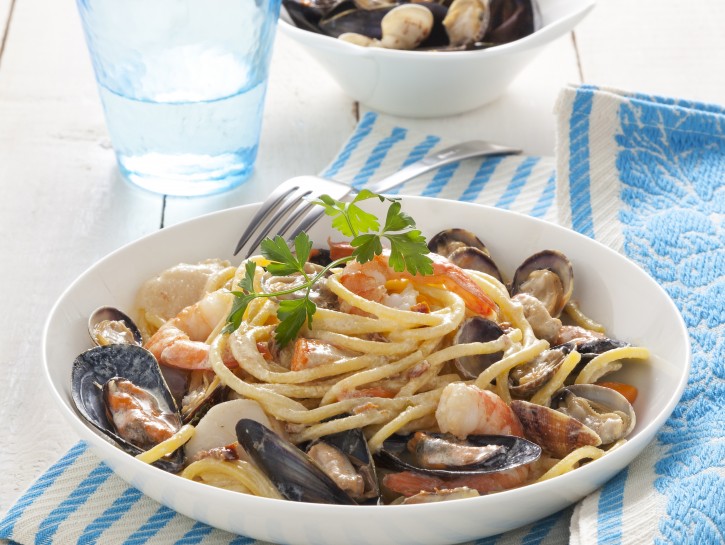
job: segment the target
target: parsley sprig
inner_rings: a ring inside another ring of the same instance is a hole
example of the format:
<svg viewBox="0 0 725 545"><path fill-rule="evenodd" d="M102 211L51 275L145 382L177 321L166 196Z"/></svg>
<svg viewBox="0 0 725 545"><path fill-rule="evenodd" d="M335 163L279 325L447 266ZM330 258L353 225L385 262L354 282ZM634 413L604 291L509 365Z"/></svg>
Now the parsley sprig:
<svg viewBox="0 0 725 545"><path fill-rule="evenodd" d="M230 333L239 327L248 306L255 298L280 296L303 291L301 298L280 300L277 315L279 322L275 331L275 339L282 347L294 339L305 323L310 327L317 307L309 298L313 285L330 270L352 260L364 264L383 252L383 241L387 240L390 246L389 265L397 272L407 271L411 274L428 275L432 273L432 262L429 256L425 238L417 228L414 219L404 212L398 199L385 197L367 190L361 190L351 202L338 201L325 194L313 203L324 207L326 215L332 217L332 226L345 236L351 238L352 255L337 259L313 275L306 272L305 265L313 245L308 235L302 231L294 240L294 253L281 236L264 239L261 244L261 253L270 262L265 269L275 276L301 275L303 281L288 289L270 293L255 292L253 283L257 264L249 260L245 266L245 276L239 283L240 291L234 291L235 298L224 332ZM382 229L378 217L360 208L359 203L374 198L390 203Z"/></svg>

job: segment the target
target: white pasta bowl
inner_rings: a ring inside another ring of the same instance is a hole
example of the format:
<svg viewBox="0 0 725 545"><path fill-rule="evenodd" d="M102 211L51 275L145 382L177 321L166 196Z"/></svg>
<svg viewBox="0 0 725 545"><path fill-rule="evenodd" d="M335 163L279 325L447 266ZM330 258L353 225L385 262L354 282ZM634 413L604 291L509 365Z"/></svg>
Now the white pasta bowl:
<svg viewBox="0 0 725 545"><path fill-rule="evenodd" d="M405 545L456 543L497 534L536 521L581 499L605 483L643 451L672 412L683 391L691 363L686 327L670 297L644 271L621 255L588 238L552 224L504 210L459 202L415 197L403 199L404 210L426 224L420 226L428 237L445 228L460 227L476 232L484 240L504 274L510 274L524 258L546 247L564 252L573 263L575 278L574 295L584 312L605 325L611 337L648 347L653 355L648 362L627 363L613 379L630 382L640 390L635 405L637 424L627 444L566 475L517 489L471 499L416 505L380 506L339 506L266 499L214 488L172 475L129 456L100 436L75 411L71 397L71 366L75 357L90 346L86 325L88 314L103 304L132 311L136 291L144 281L172 265L215 257L233 260L232 251L242 228L250 220L257 204L209 214L162 230L123 247L98 262L78 278L61 296L48 318L44 333L43 350L46 375L60 411L81 437L123 479L157 501L181 513L221 529L272 542L300 545L348 544ZM329 227L317 226L310 235L322 244L330 233Z"/></svg>
<svg viewBox="0 0 725 545"><path fill-rule="evenodd" d="M534 33L517 41L482 50L447 52L423 51L404 51L354 45L329 36L299 28L283 12L279 25L280 31L309 53L335 80L350 97L373 109L395 115L414 117L435 117L457 114L477 108L501 96L512 81L545 46L573 29L594 7L596 0L538 0L538 22Z"/></svg>

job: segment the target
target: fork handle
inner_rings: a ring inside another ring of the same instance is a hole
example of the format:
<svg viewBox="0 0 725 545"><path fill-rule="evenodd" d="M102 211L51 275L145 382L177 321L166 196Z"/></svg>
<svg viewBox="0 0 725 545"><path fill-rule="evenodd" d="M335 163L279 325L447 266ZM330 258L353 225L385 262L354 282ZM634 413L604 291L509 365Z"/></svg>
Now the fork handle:
<svg viewBox="0 0 725 545"><path fill-rule="evenodd" d="M473 157L482 156L505 155L520 154L522 150L482 141L467 141L444 149L436 153L427 156L420 160L415 162L387 177L371 185L368 189L376 193L384 193L403 183L431 170L454 162Z"/></svg>
<svg viewBox="0 0 725 545"><path fill-rule="evenodd" d="M464 159L481 156L508 155L520 154L522 150L482 141L467 141L446 148L415 162L387 177L373 184L369 189L376 193L384 193L403 183L408 181L426 172L441 166ZM308 231L324 214L324 209L320 208L308 213L300 224L287 237L288 242L292 241L301 231ZM356 194L355 190L351 188L349 194Z"/></svg>

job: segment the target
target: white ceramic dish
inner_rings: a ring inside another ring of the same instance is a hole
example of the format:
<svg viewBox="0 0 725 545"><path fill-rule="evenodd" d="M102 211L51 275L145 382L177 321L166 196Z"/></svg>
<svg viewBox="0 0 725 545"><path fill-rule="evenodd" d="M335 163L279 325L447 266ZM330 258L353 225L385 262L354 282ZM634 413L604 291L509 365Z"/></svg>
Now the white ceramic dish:
<svg viewBox="0 0 725 545"><path fill-rule="evenodd" d="M540 18L536 32L520 40L485 50L454 52L403 51L361 47L324 35L297 28L284 12L280 20L279 30L300 45L323 66L347 94L370 108L394 115L417 117L432 117L452 115L468 111L483 105L499 97L513 80L536 55L549 43L570 31L584 18L595 5L595 0L538 0Z"/></svg>
<svg viewBox="0 0 725 545"><path fill-rule="evenodd" d="M100 437L74 411L70 391L71 364L75 356L90 346L86 326L87 315L98 306L109 305L131 310L137 288L143 281L171 265L214 257L233 259L231 253L241 231L258 206L252 205L211 214L162 230L126 246L104 258L79 277L60 298L48 318L44 334L43 351L47 378L61 411L83 440L122 478L156 500L188 516L220 528L271 542L314 545L335 544L415 545L456 543L504 532L552 514L594 491L628 464L646 447L678 402L689 372L690 352L685 325L668 295L643 271L617 253L589 239L555 225L499 209L451 201L420 198L404 198L404 210L427 224L421 226L427 236L453 226L474 230L485 241L505 275L526 257L542 248L558 248L571 258L576 278L574 295L587 313L607 326L610 336L650 347L653 357L649 363L632 363L619 372L620 377L636 385L641 393L635 404L638 421L630 442L606 456L562 477L491 496L432 504L397 506L333 506L264 499L213 488L169 474L136 460ZM329 231L319 226L311 233L313 240L324 241Z"/></svg>

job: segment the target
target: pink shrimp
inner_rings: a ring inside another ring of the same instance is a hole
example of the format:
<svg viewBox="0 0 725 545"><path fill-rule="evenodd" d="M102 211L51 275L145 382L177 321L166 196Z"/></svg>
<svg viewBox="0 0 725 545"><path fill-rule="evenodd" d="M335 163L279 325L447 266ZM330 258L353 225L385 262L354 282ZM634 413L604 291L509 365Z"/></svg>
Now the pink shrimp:
<svg viewBox="0 0 725 545"><path fill-rule="evenodd" d="M445 433L451 433L463 440L470 434L482 435L487 434L523 436L523 429L515 414L503 400L495 394L472 385L457 382L449 384L443 391L435 414L440 430ZM462 476L448 479L408 471L386 475L382 483L392 491L408 497L423 491L431 493L441 490L448 490L460 487L472 488L482 494L510 489L524 484L530 473L530 463L507 470L494 473Z"/></svg>
<svg viewBox="0 0 725 545"><path fill-rule="evenodd" d="M208 294L199 301L183 309L177 316L163 324L144 346L152 352L161 365L189 370L209 369L208 357L209 346L205 341L221 320L225 318L228 312L232 296L230 292L219 290ZM230 354L224 354L224 361L226 365L232 367L238 364Z"/></svg>
<svg viewBox="0 0 725 545"><path fill-rule="evenodd" d="M388 293L384 284L387 280L404 278L419 284L443 284L447 289L461 297L464 301L468 309L482 316L491 318L495 317L497 310L496 305L466 273L447 259L437 254L427 254L433 262L433 275L412 275L408 272L398 273L388 266L389 251L384 251L383 255L378 255L372 260L362 265L354 261L348 263L340 279L341 283L347 288L360 296L373 301L382 302Z"/></svg>
<svg viewBox="0 0 725 545"><path fill-rule="evenodd" d="M523 429L517 417L510 407L497 395L492 392L481 389L474 385L468 385L462 382L455 382L446 386L442 393L435 414L440 430L445 433L450 433L462 439L472 434L480 435L485 434L512 435L523 437Z"/></svg>

